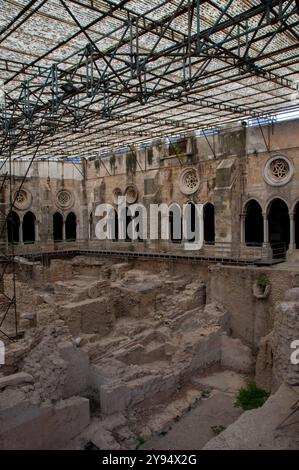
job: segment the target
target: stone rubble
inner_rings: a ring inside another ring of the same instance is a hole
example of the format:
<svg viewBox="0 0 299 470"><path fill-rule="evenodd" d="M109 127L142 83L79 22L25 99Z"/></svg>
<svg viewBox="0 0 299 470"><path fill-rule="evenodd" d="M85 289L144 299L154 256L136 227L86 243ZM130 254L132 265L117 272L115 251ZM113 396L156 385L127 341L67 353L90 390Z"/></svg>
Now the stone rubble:
<svg viewBox="0 0 299 470"><path fill-rule="evenodd" d="M206 303L206 287L203 281L194 281L191 276L175 276L166 271L159 273L137 269L127 263L114 263L110 261L92 260L86 257L76 257L67 261L73 277L58 276L59 264L57 259L51 269L29 287L23 278L17 282L22 308L20 314L23 336L19 341L7 345L6 364L0 374L0 416L6 417L8 437L2 436L1 448L14 448L10 426L9 416L20 415L20 425L17 434L25 431L32 432L31 419L42 423L48 412L56 420L57 409L67 411L61 414L60 426L66 429L65 436L52 440L46 432L38 447L79 448L91 446L102 449L136 448L152 436L167 432L182 416L203 399L202 393L206 386L203 377L214 369L233 371L252 377L255 360L249 347L236 338L231 337L230 313L218 302ZM270 356L266 345L270 341L282 355L280 361L275 355L270 373L279 381L297 379L285 366L287 351L281 348L295 326L297 293L286 295L286 302L279 307L276 328L266 341L261 343L257 363L261 370L269 367L261 357ZM36 445L28 438L27 446ZM75 421L81 416L82 422Z"/></svg>

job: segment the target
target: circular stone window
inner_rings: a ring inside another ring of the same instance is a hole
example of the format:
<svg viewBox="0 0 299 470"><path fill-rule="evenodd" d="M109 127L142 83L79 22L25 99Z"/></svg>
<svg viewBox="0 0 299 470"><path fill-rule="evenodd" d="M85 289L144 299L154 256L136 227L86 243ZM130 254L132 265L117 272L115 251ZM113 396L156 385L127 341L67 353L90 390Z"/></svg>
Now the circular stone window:
<svg viewBox="0 0 299 470"><path fill-rule="evenodd" d="M138 197L138 192L136 187L132 185L131 185L127 187L125 191L125 195L127 199L127 203L130 204L131 204L135 203Z"/></svg>
<svg viewBox="0 0 299 470"><path fill-rule="evenodd" d="M274 156L268 160L265 166L264 171L264 178L266 182L270 185L275 186L281 186L287 184L291 179L294 173L294 169L292 164L286 157L282 156Z"/></svg>
<svg viewBox="0 0 299 470"><path fill-rule="evenodd" d="M65 190L62 190L58 192L57 197L57 205L63 209L67 209L71 207L73 203L73 200L72 195L69 191Z"/></svg>
<svg viewBox="0 0 299 470"><path fill-rule="evenodd" d="M179 179L179 185L180 189L183 194L188 195L195 193L199 188L200 182L197 170L194 168L185 168L181 173Z"/></svg>
<svg viewBox="0 0 299 470"><path fill-rule="evenodd" d="M15 195L14 196L14 204L16 208L20 210L24 210L28 209L31 205L32 201L32 194L27 191L23 189L16 191Z"/></svg>
<svg viewBox="0 0 299 470"><path fill-rule="evenodd" d="M113 200L114 204L118 204L118 198L122 196L122 190L119 188L115 188L113 191Z"/></svg>

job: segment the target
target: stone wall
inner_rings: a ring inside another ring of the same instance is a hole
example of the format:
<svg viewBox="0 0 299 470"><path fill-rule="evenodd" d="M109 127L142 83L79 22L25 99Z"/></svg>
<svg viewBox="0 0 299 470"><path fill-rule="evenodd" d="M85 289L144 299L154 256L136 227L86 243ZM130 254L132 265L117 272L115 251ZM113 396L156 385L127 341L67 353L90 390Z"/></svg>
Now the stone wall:
<svg viewBox="0 0 299 470"><path fill-rule="evenodd" d="M298 271L281 269L277 266L273 268L240 267L216 265L209 265L209 280L207 286L208 301L218 301L222 303L230 313L231 317L231 322L232 334L245 342L255 348L259 346L260 339L272 330L274 324L276 303L282 301L286 290L291 286L298 285ZM271 286L269 297L265 298L258 298L254 296L253 289L254 284L257 278L261 273L265 273L270 280Z"/></svg>
<svg viewBox="0 0 299 470"><path fill-rule="evenodd" d="M251 197L259 201L263 213L266 213L273 198L278 197L285 201L291 214L299 197L297 189L299 182L299 152L298 143L299 119L267 126L244 127L240 126L221 128L205 138L200 135L194 136L187 141L186 152L175 156L166 142L154 142L151 150L144 148L135 149L135 153L118 151L94 160L89 160L83 164L62 163L62 161L34 162L23 187L29 194L31 201L26 207L16 206L15 210L21 219L29 209L35 214L38 227L38 237L42 243L53 241L53 226L52 219L54 212L59 211L65 219L70 210L76 214L78 224L77 237L82 239L95 238L94 228L96 220L94 214L95 207L100 203L108 203L114 206L117 194L126 195L132 188L137 202L143 203L147 208L150 203L176 203L181 207L190 201L204 203L211 202L215 209L216 243L232 243L235 248L241 242L241 217L246 203ZM290 181L283 185L269 184L265 181L265 167L270 158L281 155L287 157L294 171ZM29 162L15 162L13 169L15 180L14 190L17 190ZM196 172L198 181L193 190L186 186L183 176L188 169ZM71 197L70 205L62 206L57 197L61 190L67 191ZM9 192L7 186L5 195L4 209L8 210ZM92 224L90 228L90 215L92 215ZM95 240L100 247L100 242Z"/></svg>

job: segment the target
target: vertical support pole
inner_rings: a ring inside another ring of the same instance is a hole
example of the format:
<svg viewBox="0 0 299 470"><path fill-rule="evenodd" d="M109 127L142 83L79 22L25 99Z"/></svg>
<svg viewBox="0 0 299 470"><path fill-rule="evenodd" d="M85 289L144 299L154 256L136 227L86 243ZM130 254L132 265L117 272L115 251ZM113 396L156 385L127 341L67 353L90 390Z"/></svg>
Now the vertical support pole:
<svg viewBox="0 0 299 470"><path fill-rule="evenodd" d="M10 307L13 307L14 312L15 328L15 336L18 337L18 322L16 302L16 280L15 257L15 250L13 240L13 235L12 237L11 249L12 269L13 292L13 295L11 301ZM13 185L12 162L12 152L9 148L9 157L8 155L9 161L9 202L10 212L12 212L14 206L13 189ZM22 238L23 240L23 233ZM21 228L21 223L20 226Z"/></svg>
<svg viewBox="0 0 299 470"><path fill-rule="evenodd" d="M200 47L200 38L199 38L201 30L200 17L201 9L200 0L197 0L196 8L197 30L197 51L199 51Z"/></svg>
<svg viewBox="0 0 299 470"><path fill-rule="evenodd" d="M136 18L136 52L135 56L136 68L136 74L139 75L139 33L138 22L138 18Z"/></svg>

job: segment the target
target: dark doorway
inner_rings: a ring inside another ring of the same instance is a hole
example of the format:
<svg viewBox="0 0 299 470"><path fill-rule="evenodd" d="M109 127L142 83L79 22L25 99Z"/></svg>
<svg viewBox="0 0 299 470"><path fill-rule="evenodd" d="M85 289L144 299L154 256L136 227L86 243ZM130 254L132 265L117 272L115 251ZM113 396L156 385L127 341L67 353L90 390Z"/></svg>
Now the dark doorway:
<svg viewBox="0 0 299 470"><path fill-rule="evenodd" d="M204 232L204 241L208 243L214 244L215 240L215 221L214 208L213 204L209 203L208 203L204 206L203 210Z"/></svg>
<svg viewBox="0 0 299 470"><path fill-rule="evenodd" d="M246 206L245 227L245 241L246 245L257 245L261 246L263 242L263 218L261 206L258 202L254 200L249 200Z"/></svg>
<svg viewBox="0 0 299 470"><path fill-rule="evenodd" d="M58 212L56 212L53 216L53 237L54 241L62 241L63 239L63 219L62 215Z"/></svg>
<svg viewBox="0 0 299 470"><path fill-rule="evenodd" d="M76 226L77 228L76 215L72 212L70 212L66 218L65 227L66 236L66 240L71 241L77 240L76 239Z"/></svg>
<svg viewBox="0 0 299 470"><path fill-rule="evenodd" d="M17 243L20 241L19 238L20 219L17 213L13 211L8 214L7 221L7 231L8 241Z"/></svg>
<svg viewBox="0 0 299 470"><path fill-rule="evenodd" d="M273 257L280 258L285 254L285 252L288 248L290 240L290 223L288 207L284 201L278 198L272 201L270 207L268 214L269 232L269 241L271 245L273 252Z"/></svg>
<svg viewBox="0 0 299 470"><path fill-rule="evenodd" d="M24 215L23 222L23 242L26 243L34 242L35 240L35 225L36 219L34 214L30 211L29 211Z"/></svg>

